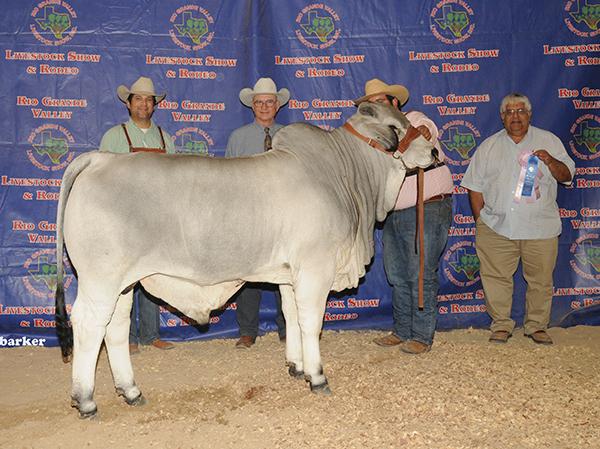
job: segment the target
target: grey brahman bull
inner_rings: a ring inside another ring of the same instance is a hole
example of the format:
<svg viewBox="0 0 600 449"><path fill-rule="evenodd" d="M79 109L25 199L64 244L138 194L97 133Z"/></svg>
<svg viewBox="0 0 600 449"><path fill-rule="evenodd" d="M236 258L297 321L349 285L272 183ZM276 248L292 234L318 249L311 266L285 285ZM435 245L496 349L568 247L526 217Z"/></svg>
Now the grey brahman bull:
<svg viewBox="0 0 600 449"><path fill-rule="evenodd" d="M386 105L363 103L343 127L328 132L307 124L293 124L280 130L274 139L272 152L234 159L210 158L186 155L86 153L75 159L64 173L58 206L57 229L57 330L64 358L68 361L73 343L72 399L82 418L95 415L97 408L93 397L97 356L104 340L117 392L132 406L145 401L135 382L127 345L133 285L140 280L145 289L200 323L207 323L211 311L223 305L245 282L258 281L279 284L287 326L286 361L291 375L309 380L312 391L330 392L320 359L319 337L329 291L356 287L374 253L373 228L393 207L407 168L426 167L434 161L432 145L414 130L402 113ZM78 274L77 296L72 312L72 334L65 309L63 286L63 235L70 259ZM399 138L412 135L408 148L401 153Z"/></svg>

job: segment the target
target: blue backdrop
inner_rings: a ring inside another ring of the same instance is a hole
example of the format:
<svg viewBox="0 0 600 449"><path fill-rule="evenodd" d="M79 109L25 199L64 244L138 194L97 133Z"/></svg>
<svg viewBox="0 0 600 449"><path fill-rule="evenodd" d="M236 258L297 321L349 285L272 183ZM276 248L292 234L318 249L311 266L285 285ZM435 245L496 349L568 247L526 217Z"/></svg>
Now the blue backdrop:
<svg viewBox="0 0 600 449"><path fill-rule="evenodd" d="M411 96L406 109L420 109L436 122L455 182L454 217L449 240L441 261L438 329L488 326L474 246L473 224L466 194L458 185L479 142L501 128L498 106L503 96L515 90L530 96L534 109L532 123L559 135L578 168L572 187L560 187L558 196L563 222L553 300L552 325L597 324L600 299L600 204L599 193L600 85L599 0L508 0L496 3L483 0L329 0L325 2L260 0L107 0L101 1L68 0L20 1L0 0L1 99L0 162L0 346L10 346L10 340L21 336L45 338L43 345L56 345L53 326L55 271L54 227L60 179L66 166L79 153L95 150L108 127L127 120L127 110L115 95L118 84L130 85L141 75L152 77L158 90L168 94L153 118L173 135L178 151L222 157L230 131L252 120L252 112L238 101L239 89L252 86L260 76L269 76L292 93L290 104L279 112L278 122L306 121L328 129L341 126L355 110L349 100L362 95L364 83L374 77L408 86ZM380 231L376 231L376 257L358 289L329 297L325 328L389 328L391 324L391 292L382 267ZM214 316L210 325L199 329L180 315L162 310L162 335L175 340L237 335L234 304ZM275 329L273 296L267 293L261 316L261 332ZM522 323L524 283L517 272L513 315ZM74 301L77 282L71 273L67 280L67 301Z"/></svg>

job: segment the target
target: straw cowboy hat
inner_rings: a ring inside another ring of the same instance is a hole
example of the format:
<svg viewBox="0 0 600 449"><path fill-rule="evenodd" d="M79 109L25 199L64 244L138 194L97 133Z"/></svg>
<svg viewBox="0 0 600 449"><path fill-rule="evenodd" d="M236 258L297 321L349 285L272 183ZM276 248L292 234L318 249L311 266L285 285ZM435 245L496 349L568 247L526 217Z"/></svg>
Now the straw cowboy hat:
<svg viewBox="0 0 600 449"><path fill-rule="evenodd" d="M247 88L242 89L239 94L240 101L245 105L252 108L253 98L255 95L266 94L271 94L276 96L281 107L289 101L290 95L289 89L283 88L278 91L275 82L270 78L260 78L255 84L253 89Z"/></svg>
<svg viewBox="0 0 600 449"><path fill-rule="evenodd" d="M383 94L390 95L398 99L400 106L402 106L409 100L409 91L402 85L389 85L382 81L376 78L366 81L365 88L365 95L353 101L357 105L367 100L374 95Z"/></svg>
<svg viewBox="0 0 600 449"><path fill-rule="evenodd" d="M117 94L120 100L125 103L127 102L128 98L131 94L150 95L155 97L156 104L160 103L166 96L166 93L158 94L155 93L154 85L151 79L146 77L140 77L132 84L130 89L124 85L120 85L117 89Z"/></svg>

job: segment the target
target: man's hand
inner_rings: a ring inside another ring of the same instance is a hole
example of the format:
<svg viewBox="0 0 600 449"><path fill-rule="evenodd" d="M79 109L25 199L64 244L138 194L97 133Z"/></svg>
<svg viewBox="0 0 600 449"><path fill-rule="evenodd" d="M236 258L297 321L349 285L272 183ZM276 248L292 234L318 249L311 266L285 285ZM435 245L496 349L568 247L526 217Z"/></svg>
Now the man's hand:
<svg viewBox="0 0 600 449"><path fill-rule="evenodd" d="M544 164L548 166L553 160L555 160L546 150L542 149L533 152L533 154L539 158Z"/></svg>
<svg viewBox="0 0 600 449"><path fill-rule="evenodd" d="M567 182L571 180L571 175L566 165L549 154L547 150L543 149L533 151L533 154L539 158L548 168L550 172L555 179L560 182Z"/></svg>

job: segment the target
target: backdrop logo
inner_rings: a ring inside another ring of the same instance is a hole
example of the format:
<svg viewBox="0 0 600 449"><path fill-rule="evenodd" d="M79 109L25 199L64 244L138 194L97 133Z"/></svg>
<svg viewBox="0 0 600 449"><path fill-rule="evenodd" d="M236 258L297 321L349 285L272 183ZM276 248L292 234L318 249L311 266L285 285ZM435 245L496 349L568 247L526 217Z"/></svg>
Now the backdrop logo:
<svg viewBox="0 0 600 449"><path fill-rule="evenodd" d="M443 150L446 156L446 162L451 165L468 165L473 151L477 145L476 139L481 137L480 132L470 122L462 120L455 120L445 124L440 131L439 140L443 147Z"/></svg>
<svg viewBox="0 0 600 449"><path fill-rule="evenodd" d="M458 286L463 287L471 286L480 280L479 271L480 263L475 251L474 243L470 241L460 241L451 246L444 255L444 261L448 264L444 272L449 281Z"/></svg>
<svg viewBox="0 0 600 449"><path fill-rule="evenodd" d="M57 270L57 263L49 261L55 259L56 249L45 249L34 252L26 261L23 266L29 275L23 278L23 282L28 292L37 297L42 298L52 298L54 297L57 280L56 276ZM65 290L69 287L73 279L73 276L65 276L64 281L64 286Z"/></svg>
<svg viewBox="0 0 600 449"><path fill-rule="evenodd" d="M200 128L194 127L189 127L178 130L175 135L176 153L202 155L209 156L213 156L215 155L209 152L209 147L214 145L214 141L210 135Z"/></svg>
<svg viewBox="0 0 600 449"><path fill-rule="evenodd" d="M586 114L577 119L570 129L573 138L569 141L569 145L573 153L579 158L585 160L592 160L600 157L600 150L599 146L600 140L600 117L592 114Z"/></svg>
<svg viewBox="0 0 600 449"><path fill-rule="evenodd" d="M437 39L447 44L458 44L468 39L474 31L475 25L473 22L474 13L471 7L463 0L442 0L431 10L430 17L430 30Z"/></svg>
<svg viewBox="0 0 600 449"><path fill-rule="evenodd" d="M314 3L303 8L296 18L297 28L295 32L298 39L306 46L313 49L324 49L334 44L340 36L341 31L339 27L339 23L340 19L337 13L330 7L321 3Z"/></svg>
<svg viewBox="0 0 600 449"><path fill-rule="evenodd" d="M61 45L71 40L76 33L77 28L73 23L77 16L73 8L67 2L59 0L45 0L37 5L31 12L31 16L33 20L30 26L31 33L42 43L48 45Z"/></svg>
<svg viewBox="0 0 600 449"><path fill-rule="evenodd" d="M169 33L174 43L180 47L189 50L196 50L201 49L209 45L214 36L214 31L210 31L214 23L214 19L206 9L197 5L187 5L179 8L171 15L170 19L171 27Z"/></svg>
<svg viewBox="0 0 600 449"><path fill-rule="evenodd" d="M60 125L52 124L47 124L39 127L32 131L28 138L28 142L34 147L26 152L32 164L44 171L58 171L64 169L71 161L74 157L73 151L69 151L69 144L74 144L74 139L71 133L67 129Z"/></svg>
<svg viewBox="0 0 600 449"><path fill-rule="evenodd" d="M593 4L588 0L570 0L566 2L564 10L565 12L565 23L571 32L581 37L592 37L597 36L600 32L600 30L598 26L600 21L600 3Z"/></svg>
<svg viewBox="0 0 600 449"><path fill-rule="evenodd" d="M592 280L600 280L600 247L599 234L584 234L577 239L570 247L570 251L572 255L570 262L571 267L580 277Z"/></svg>

